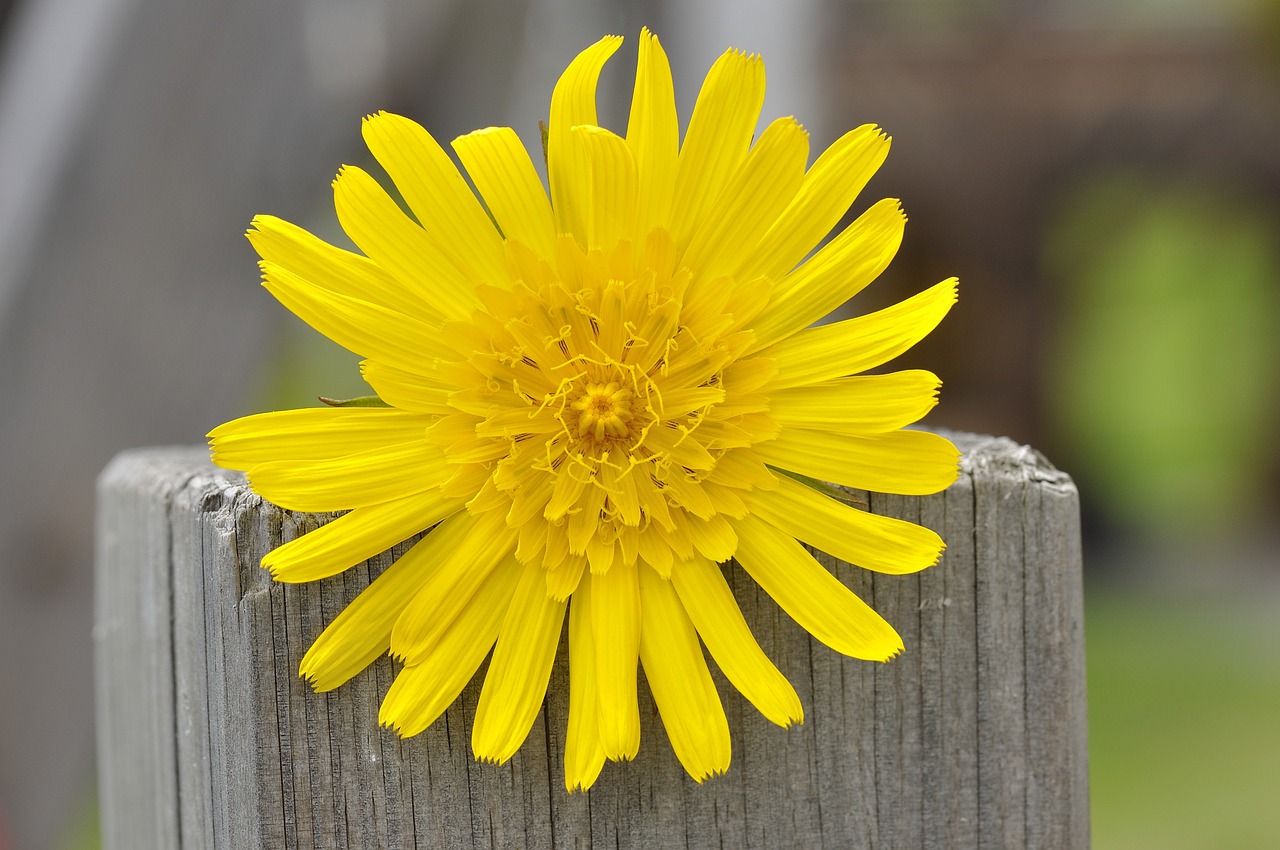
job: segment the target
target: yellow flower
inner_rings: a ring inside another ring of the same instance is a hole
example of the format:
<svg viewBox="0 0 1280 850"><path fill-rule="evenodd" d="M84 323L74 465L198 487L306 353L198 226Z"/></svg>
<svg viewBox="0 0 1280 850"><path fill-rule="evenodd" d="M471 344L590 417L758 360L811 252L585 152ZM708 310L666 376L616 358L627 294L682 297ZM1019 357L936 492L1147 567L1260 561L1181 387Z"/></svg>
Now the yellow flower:
<svg viewBox="0 0 1280 850"><path fill-rule="evenodd" d="M377 394L368 404L266 413L229 422L210 433L215 462L245 472L254 491L288 510L350 513L269 553L262 561L278 581L301 582L328 577L434 526L323 631L301 662L301 672L318 691L336 688L387 651L403 664L382 704L379 721L406 737L423 731L452 703L492 649L474 723L473 750L477 759L504 762L520 747L540 710L567 611L571 686L564 777L569 790L590 788L606 760L631 759L639 747L637 663L642 665L676 755L696 781L724 772L730 764L730 731L699 642L735 687L768 718L783 727L803 720L800 700L751 635L717 563L733 559L816 639L852 657L885 662L904 648L894 629L814 560L798 540L867 569L900 575L935 564L944 544L930 529L861 511L813 487L810 478L886 493L925 494L942 490L956 478L958 453L939 435L904 429L935 405L939 379L920 369L860 376L905 351L938 324L956 298L954 278L880 312L809 328L877 277L899 246L905 220L897 200L879 201L806 261L885 158L890 142L875 126L859 127L839 139L807 169L808 135L792 117L774 121L752 142L766 86L761 59L730 50L711 67L680 145L670 69L658 40L644 30L626 136L598 127L594 99L599 72L622 39L607 36L575 57L553 91L546 142L550 198L526 149L509 127L478 130L451 143L483 205L444 149L418 124L384 112L364 119L363 136L417 221L360 168L344 167L333 182L338 220L364 256L336 248L277 218L260 215L249 232L270 293L318 330L363 357L362 374Z"/></svg>

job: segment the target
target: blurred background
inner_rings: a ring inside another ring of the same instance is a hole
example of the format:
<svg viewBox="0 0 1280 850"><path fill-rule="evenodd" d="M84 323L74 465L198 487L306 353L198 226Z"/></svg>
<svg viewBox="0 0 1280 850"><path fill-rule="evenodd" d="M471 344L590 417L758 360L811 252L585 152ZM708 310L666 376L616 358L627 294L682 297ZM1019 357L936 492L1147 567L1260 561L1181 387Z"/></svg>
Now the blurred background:
<svg viewBox="0 0 1280 850"><path fill-rule="evenodd" d="M241 235L254 213L271 212L339 240L328 184L341 162L364 162L358 118L380 108L414 116L443 141L483 125L511 125L533 144L556 77L576 52L608 31L630 37L602 80L602 122L623 129L639 28L648 23L668 49L684 118L709 64L727 45L764 53L770 80L763 120L794 113L809 128L815 154L847 128L875 121L895 136L892 155L863 198L902 197L911 220L896 264L854 307L862 313L958 274L963 297L941 329L903 361L935 369L947 382L932 424L1011 436L1041 449L1079 484L1084 505L1093 826L1095 848L1280 847L1280 401L1280 0L749 0L736 2L500 0L0 0L0 636L0 850L96 847L91 646L93 477L121 448L202 441L208 428L244 413L360 393L353 358L310 332L259 288L254 254Z"/></svg>

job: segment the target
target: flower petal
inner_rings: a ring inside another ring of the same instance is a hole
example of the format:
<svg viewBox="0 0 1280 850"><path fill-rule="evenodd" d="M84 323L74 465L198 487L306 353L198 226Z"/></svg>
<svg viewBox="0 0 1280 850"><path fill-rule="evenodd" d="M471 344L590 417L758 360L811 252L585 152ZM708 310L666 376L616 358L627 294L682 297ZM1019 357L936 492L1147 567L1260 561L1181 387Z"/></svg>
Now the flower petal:
<svg viewBox="0 0 1280 850"><path fill-rule="evenodd" d="M678 249L684 249L746 156L758 122L765 91L765 67L760 57L731 49L722 54L709 71L695 104L680 152L671 215L671 234Z"/></svg>
<svg viewBox="0 0 1280 850"><path fill-rule="evenodd" d="M777 371L767 382L767 387L772 390L815 383L837 377L855 374L881 365L903 353L929 334L943 319L956 301L957 278L950 278L910 298L874 313L803 330L775 344L760 354L776 363Z"/></svg>
<svg viewBox="0 0 1280 850"><path fill-rule="evenodd" d="M554 88L549 112L547 147L548 172L553 208L559 233L573 235L581 241L585 239L586 223L590 209L590 165L571 138L571 128L578 125L597 125L596 106L596 91L599 75L605 63L623 42L620 36L606 36L576 56L562 75Z"/></svg>
<svg viewBox="0 0 1280 850"><path fill-rule="evenodd" d="M587 574L580 586L590 583L591 633L594 646L598 733L605 755L612 760L631 760L638 751L640 736L637 678L641 624L641 606L636 564L617 563L605 574Z"/></svg>
<svg viewBox="0 0 1280 850"><path fill-rule="evenodd" d="M784 389L770 395L770 416L783 427L797 427L845 433L882 433L895 430L917 421L936 405L940 380L933 373L923 370L905 370L882 375L863 375L836 379L812 385Z"/></svg>
<svg viewBox="0 0 1280 850"><path fill-rule="evenodd" d="M527 150L512 128L489 127L458 137L452 142L452 146L505 237L518 240L546 258L553 257L556 229L549 198Z"/></svg>
<svg viewBox="0 0 1280 850"><path fill-rule="evenodd" d="M442 485L450 471L441 451L420 438L414 441L358 452L338 458L313 461L287 460L267 462L252 467L247 474L252 490L272 502L289 510L319 512L345 510L379 504L412 495Z"/></svg>
<svg viewBox="0 0 1280 850"><path fill-rule="evenodd" d="M456 258L459 267L472 270L479 280L501 280L506 271L501 235L447 153L424 127L407 118L384 111L364 118L362 126L363 136L369 149L391 178L422 226L430 232L446 253Z"/></svg>
<svg viewBox="0 0 1280 850"><path fill-rule="evenodd" d="M242 417L219 426L208 433L214 462L225 468L243 471L268 461L335 459L365 450L383 448L421 438L433 419L396 410L382 408L324 407L270 412Z"/></svg>
<svg viewBox="0 0 1280 850"><path fill-rule="evenodd" d="M724 516L717 514L704 521L694 518L688 520L691 539L697 550L712 561L723 562L731 558L736 547L737 538L731 526Z"/></svg>
<svg viewBox="0 0 1280 850"><path fill-rule="evenodd" d="M400 312L405 312L425 322L437 324L445 318L439 307L429 301L416 289L409 287L369 258L332 246L301 228L273 216L259 215L254 218L246 235L261 258L284 268L301 278L321 288L366 301Z"/></svg>
<svg viewBox="0 0 1280 850"><path fill-rule="evenodd" d="M750 630L720 568L706 558L695 557L672 568L671 581L686 612L716 663L729 681L769 720L784 727L803 721L803 708L793 687L763 652Z"/></svg>
<svg viewBox="0 0 1280 850"><path fill-rule="evenodd" d="M563 624L566 602L548 598L544 570L539 564L530 564L524 567L503 624L476 708L472 739L473 752L478 759L502 763L511 758L526 738L544 699Z"/></svg>
<svg viewBox="0 0 1280 850"><path fill-rule="evenodd" d="M916 524L855 509L785 476L780 476L778 488L771 492L754 491L743 495L754 516L839 559L866 569L884 573L901 574L916 572L937 563L945 545L934 531ZM735 522L739 535L739 554L744 543L742 520Z"/></svg>
<svg viewBox="0 0 1280 850"><path fill-rule="evenodd" d="M818 430L783 428L775 439L755 446L756 452L766 463L821 480L859 489L905 495L925 495L943 491L958 477L960 454L952 443L939 435L924 431L902 430L870 435L841 434Z"/></svg>
<svg viewBox="0 0 1280 850"><path fill-rule="evenodd" d="M432 653L451 627L452 623L486 577L501 563L513 559L516 531L507 527L499 511L491 511L471 520L469 533L438 564L395 622L391 635L391 655L404 659L409 664L418 664Z"/></svg>
<svg viewBox="0 0 1280 850"><path fill-rule="evenodd" d="M405 370L379 360L365 360L360 363L361 375L382 400L396 408L417 413L434 414L430 421L435 421L436 416L452 415L458 411L448 403L448 395L455 390L443 383L434 375Z"/></svg>
<svg viewBox="0 0 1280 850"><path fill-rule="evenodd" d="M739 258L740 265L733 270L734 276L761 275L778 281L796 266L842 218L865 185L887 157L890 140L874 125L864 125L845 134L819 156L787 207L770 225L768 231L753 249L742 253Z"/></svg>
<svg viewBox="0 0 1280 850"><path fill-rule="evenodd" d="M415 664L406 664L388 690L379 710L379 724L393 728L400 737L411 737L426 729L456 700L495 643L521 573L521 567L514 559L510 559L490 572L450 624L432 653Z"/></svg>
<svg viewBox="0 0 1280 850"><path fill-rule="evenodd" d="M642 619L639 652L649 686L673 749L688 773L697 783L726 772L731 762L731 744L727 718L703 656L695 629L670 582L663 580L652 569L640 569L639 576Z"/></svg>
<svg viewBox="0 0 1280 850"><path fill-rule="evenodd" d="M654 227L666 225L669 219L678 163L679 131L672 76L667 57L657 38L645 27L640 34L636 77L626 138L634 157L638 178L637 233L646 234Z"/></svg>
<svg viewBox="0 0 1280 850"><path fill-rule="evenodd" d="M768 594L800 625L821 642L846 655L867 660L888 661L905 648L896 631L879 615L822 566L792 537L758 518L749 517L736 521L740 539L737 561Z"/></svg>
<svg viewBox="0 0 1280 850"><path fill-rule="evenodd" d="M589 199L585 209L585 244L588 249L608 250L623 240L636 241L637 174L631 151L625 140L609 131L592 125L580 125L572 128L572 142L583 148L582 157L589 163L590 179Z"/></svg>
<svg viewBox="0 0 1280 850"><path fill-rule="evenodd" d="M776 119L767 127L694 233L681 261L694 273L690 291L695 294L700 286L735 271L743 252L756 244L795 195L803 180L808 153L808 134L793 117ZM749 268L744 274L754 278L759 272Z"/></svg>
<svg viewBox="0 0 1280 850"><path fill-rule="evenodd" d="M477 304L471 271L446 254L436 238L410 219L372 176L356 166L343 166L333 182L335 210L345 232L367 256L389 272L405 287L435 305L440 313L450 318L464 318Z"/></svg>
<svg viewBox="0 0 1280 850"><path fill-rule="evenodd" d="M328 691L341 685L389 649L393 623L431 574L440 555L453 550L471 527L466 514L460 513L443 522L390 566L363 591L323 630L302 659L299 672L318 691Z"/></svg>
<svg viewBox="0 0 1280 850"><path fill-rule="evenodd" d="M438 332L427 324L402 313L313 285L283 268L263 260L263 286L287 308L312 327L336 343L361 356L383 361L409 372L427 372L433 367L435 359L454 355L438 339Z"/></svg>
<svg viewBox="0 0 1280 850"><path fill-rule="evenodd" d="M897 200L885 199L872 206L835 238L777 284L773 302L752 325L757 341L755 351L799 331L834 310L874 280L888 265L896 253L902 239L905 217Z"/></svg>
<svg viewBox="0 0 1280 850"><path fill-rule="evenodd" d="M569 686L569 706L564 759L566 789L570 792L589 789L599 775L606 758L599 734L595 647L593 630L591 592L592 582L589 578L581 584L570 605L569 630L570 681Z"/></svg>
<svg viewBox="0 0 1280 850"><path fill-rule="evenodd" d="M270 571L276 581L291 583L311 581L332 576L391 547L447 518L462 508L462 500L445 498L437 489L378 505L359 508L271 551L262 559L262 566Z"/></svg>

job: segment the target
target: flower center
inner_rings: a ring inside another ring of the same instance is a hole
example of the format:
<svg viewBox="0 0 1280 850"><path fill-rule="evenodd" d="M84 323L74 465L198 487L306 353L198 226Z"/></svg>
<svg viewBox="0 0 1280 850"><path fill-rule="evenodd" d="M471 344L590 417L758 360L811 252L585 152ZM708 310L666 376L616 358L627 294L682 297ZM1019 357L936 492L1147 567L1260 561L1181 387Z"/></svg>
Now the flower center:
<svg viewBox="0 0 1280 850"><path fill-rule="evenodd" d="M630 424L634 418L632 407L633 392L616 382L606 383L588 383L578 396L569 405L572 410L577 412L577 423L574 429L579 437L601 443L609 439L626 439L630 434Z"/></svg>

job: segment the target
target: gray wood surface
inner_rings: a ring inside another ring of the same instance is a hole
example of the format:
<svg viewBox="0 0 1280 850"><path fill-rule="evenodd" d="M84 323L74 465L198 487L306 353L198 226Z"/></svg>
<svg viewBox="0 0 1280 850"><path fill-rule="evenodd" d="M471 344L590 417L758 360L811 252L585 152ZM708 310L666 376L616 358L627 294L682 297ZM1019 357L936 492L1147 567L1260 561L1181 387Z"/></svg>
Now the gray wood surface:
<svg viewBox="0 0 1280 850"><path fill-rule="evenodd" d="M950 546L941 564L916 576L882 576L823 561L900 629L908 652L886 666L846 659L813 641L734 565L727 574L760 644L796 686L807 712L804 725L785 731L770 724L715 673L733 732L734 762L728 774L699 786L687 777L672 753L647 691L642 687L643 743L635 762L608 765L589 794L564 791L562 763L567 704L567 656L562 645L544 708L522 750L503 767L476 763L468 750L479 679L429 731L403 742L376 724L377 707L395 672L386 657L333 693L314 695L295 672L308 643L408 544L330 580L304 585L275 585L257 563L266 551L327 519L277 510L250 493L239 475L212 468L202 449L153 449L124 453L103 473L99 485L97 644L100 767L106 848L512 847L1083 848L1089 839L1078 496L1071 481L1032 450L1007 440L952 434L966 454L963 476L947 493L924 498L869 496L871 510L916 521L941 531Z"/></svg>

